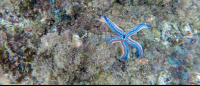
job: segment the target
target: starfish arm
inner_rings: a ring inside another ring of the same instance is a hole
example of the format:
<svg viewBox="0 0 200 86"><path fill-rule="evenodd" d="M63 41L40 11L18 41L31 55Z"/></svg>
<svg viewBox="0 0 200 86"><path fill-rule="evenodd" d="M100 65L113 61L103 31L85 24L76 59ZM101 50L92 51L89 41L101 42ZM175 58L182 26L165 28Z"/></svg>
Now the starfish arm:
<svg viewBox="0 0 200 86"><path fill-rule="evenodd" d="M107 41L107 43L112 44L117 42L121 42L122 41L122 37L114 37L110 39Z"/></svg>
<svg viewBox="0 0 200 86"><path fill-rule="evenodd" d="M111 28L113 31L122 36L124 35L124 31L115 24L109 20L109 17L108 19L105 15L104 18L107 23Z"/></svg>
<svg viewBox="0 0 200 86"><path fill-rule="evenodd" d="M136 48L138 52L138 58L142 57L143 51L142 47L139 43L135 41L130 38L126 38L126 39L128 43Z"/></svg>
<svg viewBox="0 0 200 86"><path fill-rule="evenodd" d="M126 40L122 40L122 42L121 42L123 54L121 55L121 59L124 60L126 60L128 55L129 50L128 45L125 41Z"/></svg>
<svg viewBox="0 0 200 86"><path fill-rule="evenodd" d="M129 51L128 44L121 38L123 37L114 37L110 39L107 41L107 42L112 44L118 42L120 42L121 47L122 51L122 54L120 58L124 60L126 60L128 55L128 51L129 53L128 49Z"/></svg>
<svg viewBox="0 0 200 86"><path fill-rule="evenodd" d="M138 32L139 31L144 28L150 28L150 26L146 24L139 24L136 28L132 28L129 32L126 33L126 37L131 36Z"/></svg>

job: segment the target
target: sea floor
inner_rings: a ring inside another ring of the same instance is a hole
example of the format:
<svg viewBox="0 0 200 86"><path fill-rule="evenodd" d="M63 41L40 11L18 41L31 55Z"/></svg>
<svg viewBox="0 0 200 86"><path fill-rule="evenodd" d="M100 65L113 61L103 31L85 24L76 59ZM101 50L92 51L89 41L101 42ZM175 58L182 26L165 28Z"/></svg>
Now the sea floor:
<svg viewBox="0 0 200 86"><path fill-rule="evenodd" d="M0 0L0 84L5 85L9 84L32 85L99 85L200 85L200 67L199 69L200 61L200 0ZM112 30L111 24L114 24L114 27L120 28L125 32L132 30L140 24L145 24L150 26L150 28L144 28L139 31L130 38L136 41L141 45L143 53L141 58L138 58L138 49L134 46L128 45L127 59L125 61L121 61L121 56L125 51L121 41L111 44L107 43L108 40L113 37L119 37L119 34ZM110 24L105 20L104 16L110 19Z"/></svg>

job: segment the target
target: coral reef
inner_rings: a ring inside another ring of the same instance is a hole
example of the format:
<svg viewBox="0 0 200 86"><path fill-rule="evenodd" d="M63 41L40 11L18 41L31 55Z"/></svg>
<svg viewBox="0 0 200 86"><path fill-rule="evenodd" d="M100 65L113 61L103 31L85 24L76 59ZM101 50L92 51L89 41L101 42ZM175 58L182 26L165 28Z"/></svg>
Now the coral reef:
<svg viewBox="0 0 200 86"><path fill-rule="evenodd" d="M200 0L116 0L1 0L0 3L0 84L35 85L88 85L117 85L149 84L154 85L199 85L200 75L200 70L198 66L200 61L199 57L200 55L200 24L199 17ZM130 47L126 62L119 61L122 53L119 42L113 45L109 45L105 42L112 37L117 36L111 30L104 20L103 16L109 17L112 21L126 32L133 28L139 24L148 24L152 28L142 30L130 38L140 43L143 49L143 56L141 59L137 59L137 51L135 47Z"/></svg>
<svg viewBox="0 0 200 86"><path fill-rule="evenodd" d="M18 33L12 32L12 34L6 32L2 30L0 33L1 43L1 57L0 61L1 65L1 76L6 78L7 84L19 84L20 82L25 80L25 77L27 77L31 76L33 70L31 66L33 64L31 64L34 58L35 56L36 58L36 49L31 43L30 45L30 40L29 40L26 38L20 38L25 36L20 36L25 34L21 33ZM5 29L3 26L1 29ZM27 37L29 37L28 34ZM4 75L5 74L7 75Z"/></svg>

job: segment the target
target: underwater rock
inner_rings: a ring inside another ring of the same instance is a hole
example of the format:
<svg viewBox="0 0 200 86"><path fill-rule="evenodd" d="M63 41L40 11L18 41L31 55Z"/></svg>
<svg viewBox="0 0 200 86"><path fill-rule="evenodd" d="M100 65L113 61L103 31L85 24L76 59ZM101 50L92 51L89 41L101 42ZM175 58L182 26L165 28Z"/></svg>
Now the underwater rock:
<svg viewBox="0 0 200 86"><path fill-rule="evenodd" d="M153 28L152 33L157 37L155 38L160 38L160 33L161 35L160 31L155 28Z"/></svg>
<svg viewBox="0 0 200 86"><path fill-rule="evenodd" d="M44 51L50 50L57 44L61 41L61 36L58 35L58 32L53 32L55 33L48 33L47 35L43 35L42 39L41 37L41 42L39 52L41 53L42 52L46 52Z"/></svg>

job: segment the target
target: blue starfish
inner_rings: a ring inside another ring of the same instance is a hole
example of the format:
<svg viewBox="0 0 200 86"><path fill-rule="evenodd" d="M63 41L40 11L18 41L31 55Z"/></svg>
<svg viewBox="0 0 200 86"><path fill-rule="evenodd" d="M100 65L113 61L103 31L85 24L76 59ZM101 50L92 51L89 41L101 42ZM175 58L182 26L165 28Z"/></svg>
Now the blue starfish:
<svg viewBox="0 0 200 86"><path fill-rule="evenodd" d="M108 19L105 15L104 18L107 23L111 28L111 29L119 35L121 36L119 37L114 37L110 39L107 41L109 44L112 43L120 42L122 49L121 61L122 60L126 60L128 55L129 50L128 45L129 44L135 47L136 47L136 48L138 51L138 58L142 57L143 51L142 46L137 42L131 39L130 37L139 31L144 28L150 28L150 26L146 24L140 24L135 28L133 28L129 31L125 33L123 30L114 23L109 20L109 17Z"/></svg>

